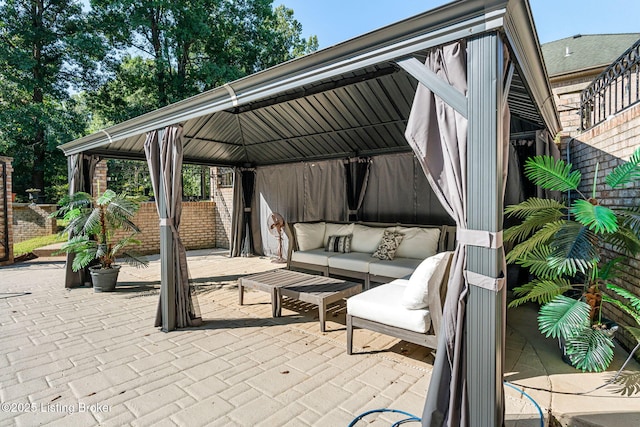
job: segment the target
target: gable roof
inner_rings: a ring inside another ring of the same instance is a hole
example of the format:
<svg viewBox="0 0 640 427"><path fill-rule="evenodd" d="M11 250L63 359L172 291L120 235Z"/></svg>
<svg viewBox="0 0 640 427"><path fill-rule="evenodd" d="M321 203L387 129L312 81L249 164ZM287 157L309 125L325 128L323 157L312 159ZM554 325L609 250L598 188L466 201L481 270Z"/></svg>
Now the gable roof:
<svg viewBox="0 0 640 427"><path fill-rule="evenodd" d="M541 48L548 75L551 77L608 66L640 38L640 33L626 33L622 34L608 34L578 35L543 44Z"/></svg>
<svg viewBox="0 0 640 427"><path fill-rule="evenodd" d="M178 102L60 146L67 156L83 152L111 158L144 159L144 141L148 131L179 123L184 126L184 162L231 166L247 164L262 165L328 158L372 155L392 152L411 151L403 133L418 82L397 64L397 60L410 57L423 61L427 51L436 46L490 32L501 32L510 48L515 65L508 100L514 123L523 123L531 129L548 128L553 135L559 128L559 121L544 68L529 6L525 0L459 0L347 41L287 62Z"/></svg>

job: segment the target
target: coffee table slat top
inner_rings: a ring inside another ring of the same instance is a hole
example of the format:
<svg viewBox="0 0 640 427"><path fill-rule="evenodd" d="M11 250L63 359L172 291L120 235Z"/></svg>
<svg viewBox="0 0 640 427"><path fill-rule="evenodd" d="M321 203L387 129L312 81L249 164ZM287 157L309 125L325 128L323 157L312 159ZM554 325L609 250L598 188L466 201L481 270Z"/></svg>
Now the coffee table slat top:
<svg viewBox="0 0 640 427"><path fill-rule="evenodd" d="M281 301L283 296L318 305L319 309L321 331L325 332L325 325L326 305L339 300L356 294L362 291L362 284L324 276L320 276L283 269L269 271L239 278L240 303L242 306L242 294L244 286L270 292L272 296L272 307L274 317L280 317Z"/></svg>

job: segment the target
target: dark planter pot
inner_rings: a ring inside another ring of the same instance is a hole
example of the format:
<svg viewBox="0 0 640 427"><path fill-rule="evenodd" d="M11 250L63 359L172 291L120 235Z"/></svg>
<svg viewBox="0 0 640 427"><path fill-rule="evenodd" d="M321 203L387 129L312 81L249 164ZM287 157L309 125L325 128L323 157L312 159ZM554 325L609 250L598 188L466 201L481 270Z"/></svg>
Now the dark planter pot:
<svg viewBox="0 0 640 427"><path fill-rule="evenodd" d="M89 268L93 286L95 292L109 292L114 291L117 283L117 280L120 269L120 265L115 265L108 269L103 269L99 266Z"/></svg>
<svg viewBox="0 0 640 427"><path fill-rule="evenodd" d="M566 354L566 343L564 337L559 337L558 340L560 349L562 353L562 360L567 364L575 368L576 368L575 363L571 359L570 355ZM615 322L611 320L603 318L602 320L602 324L605 325L605 333L611 337L613 337L620 326Z"/></svg>

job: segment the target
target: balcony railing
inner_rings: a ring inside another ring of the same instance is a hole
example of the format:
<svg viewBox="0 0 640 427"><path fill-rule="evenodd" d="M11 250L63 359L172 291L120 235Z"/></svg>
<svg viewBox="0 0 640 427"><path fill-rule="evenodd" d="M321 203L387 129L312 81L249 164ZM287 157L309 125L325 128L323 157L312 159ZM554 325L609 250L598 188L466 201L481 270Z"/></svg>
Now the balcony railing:
<svg viewBox="0 0 640 427"><path fill-rule="evenodd" d="M581 130L586 130L606 120L610 117L640 101L640 39L626 51L594 80L581 94L580 119Z"/></svg>

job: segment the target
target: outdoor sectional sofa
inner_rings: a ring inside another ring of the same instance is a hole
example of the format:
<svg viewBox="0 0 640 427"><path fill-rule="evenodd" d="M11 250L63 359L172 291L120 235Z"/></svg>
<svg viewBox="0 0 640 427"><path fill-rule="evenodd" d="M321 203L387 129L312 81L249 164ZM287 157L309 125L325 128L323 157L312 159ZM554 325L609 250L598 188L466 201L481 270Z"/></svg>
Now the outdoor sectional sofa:
<svg viewBox="0 0 640 427"><path fill-rule="evenodd" d="M445 225L439 226L391 224L379 223L318 221L310 222L289 223L286 230L289 238L288 259L288 268L315 271L327 275L359 279L363 281L365 290L370 288L371 282L384 283L397 279L409 277L424 259L441 252L453 250L455 242L455 227ZM392 259L380 259L373 256L380 245L385 231L397 232L403 236ZM348 249L340 246L346 244L334 238L329 249L329 239L333 236L351 236Z"/></svg>

